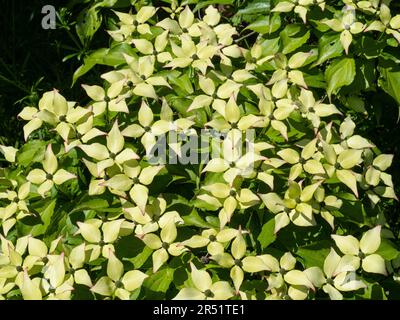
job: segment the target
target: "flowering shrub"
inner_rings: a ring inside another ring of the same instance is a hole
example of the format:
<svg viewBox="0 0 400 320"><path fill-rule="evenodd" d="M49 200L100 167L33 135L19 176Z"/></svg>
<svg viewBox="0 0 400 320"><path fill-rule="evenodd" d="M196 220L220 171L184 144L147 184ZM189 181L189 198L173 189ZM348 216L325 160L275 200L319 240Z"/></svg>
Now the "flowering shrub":
<svg viewBox="0 0 400 320"><path fill-rule="evenodd" d="M167 9L142 4L128 12L114 11L118 21L108 32L112 40L111 48L97 51L97 62L114 66L101 76L102 86L93 83L81 85L88 97L88 103L67 101L57 90L45 93L37 106L26 107L19 115L26 123L24 127L25 145L19 150L1 145L0 150L10 165L1 170L0 191L0 298L7 299L324 299L388 298L398 295L400 258L394 235L387 227L381 199L397 200L391 177L386 171L392 163L392 155L380 153L373 143L359 135L347 108L364 109L358 92L373 88L376 75L368 69L377 56L361 49L379 35L378 43L396 48L400 40L400 15L391 16L390 1L337 1L331 6L327 1L268 1L270 13L247 26L253 33L240 39L238 29L226 22L215 6L193 8L173 2ZM399 100L395 85L398 80L390 69L382 67L379 86ZM95 64L90 58L75 74L75 81ZM312 44L315 36L319 37L319 45ZM341 90L355 86L349 93Z"/></svg>

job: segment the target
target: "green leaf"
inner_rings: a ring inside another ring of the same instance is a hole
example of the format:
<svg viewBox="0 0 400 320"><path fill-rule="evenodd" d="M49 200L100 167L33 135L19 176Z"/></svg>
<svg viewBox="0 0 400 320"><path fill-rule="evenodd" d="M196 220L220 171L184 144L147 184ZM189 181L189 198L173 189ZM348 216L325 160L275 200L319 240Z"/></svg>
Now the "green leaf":
<svg viewBox="0 0 400 320"><path fill-rule="evenodd" d="M217 5L215 4L222 5L230 5L234 3L234 0L211 0L201 1L195 0L194 0L187 1L188 4L197 3L196 7L194 8L194 12L195 12L210 5Z"/></svg>
<svg viewBox="0 0 400 320"><path fill-rule="evenodd" d="M356 299L363 300L387 300L386 293L385 295L385 290L381 285L374 283L367 283L367 287L362 294L357 294L353 297Z"/></svg>
<svg viewBox="0 0 400 320"><path fill-rule="evenodd" d="M382 63L379 69L381 76L379 80L379 84L381 88L393 98L394 98L400 106L400 68L393 63Z"/></svg>
<svg viewBox="0 0 400 320"><path fill-rule="evenodd" d="M306 268L316 266L322 269L326 257L330 251L331 245L330 241L324 240L315 243L307 246L301 247L297 250L296 254L303 258L304 264Z"/></svg>
<svg viewBox="0 0 400 320"><path fill-rule="evenodd" d="M126 54L131 56L135 56L135 54L131 46L126 43L122 43L108 50L105 54L103 58L103 61L99 63L102 64L115 67L126 63L126 61L123 54Z"/></svg>
<svg viewBox="0 0 400 320"><path fill-rule="evenodd" d="M136 54L132 48L132 47L125 43L122 43L110 49L104 48L99 49L91 53L91 54L84 58L84 63L74 72L73 76L72 87L77 80L91 70L95 66L98 64L112 66L116 67L126 62L123 53L127 54L131 56L136 56Z"/></svg>
<svg viewBox="0 0 400 320"><path fill-rule="evenodd" d="M254 22L249 25L246 29L249 29L257 32L261 34L266 34L266 33L270 34L276 31L280 28L281 24L281 18L279 14L274 14L273 16L269 15L258 19Z"/></svg>
<svg viewBox="0 0 400 320"><path fill-rule="evenodd" d="M240 9L237 13L237 15L243 15L262 14L266 14L270 12L271 8L271 1L269 0L255 0L244 8L245 9Z"/></svg>
<svg viewBox="0 0 400 320"><path fill-rule="evenodd" d="M153 274L144 281L143 286L149 290L155 292L160 292L164 293L168 290L171 283L173 281L174 269L170 268L167 267Z"/></svg>
<svg viewBox="0 0 400 320"><path fill-rule="evenodd" d="M97 64L102 62L103 60L104 55L108 52L109 49L103 48L95 51L88 56L84 58L84 63L74 72L73 77L72 86L74 85L78 78L79 78L88 72Z"/></svg>
<svg viewBox="0 0 400 320"><path fill-rule="evenodd" d="M257 239L260 244L262 249L266 248L272 243L276 240L276 236L274 232L275 225L275 221L273 217L270 220L265 223L264 224L260 233Z"/></svg>
<svg viewBox="0 0 400 320"><path fill-rule="evenodd" d="M304 25L296 25L292 24L294 25L288 25L280 34L281 40L282 38L283 48L282 53L287 54L292 52L296 50L306 43L310 36L310 30L306 31L306 29L302 26Z"/></svg>
<svg viewBox="0 0 400 320"><path fill-rule="evenodd" d="M330 59L341 56L343 52L343 46L341 45L340 38L339 34L335 34L331 35L327 34L322 36L319 40L318 49L319 54L318 59L313 65L313 66L317 66L321 64Z"/></svg>
<svg viewBox="0 0 400 320"><path fill-rule="evenodd" d="M261 46L263 49L263 55L265 56L272 55L276 54L279 50L280 37L273 39L268 39L264 40L261 44Z"/></svg>
<svg viewBox="0 0 400 320"><path fill-rule="evenodd" d="M381 244L377 252L375 252L384 258L384 259L389 261L397 258L398 257L400 252L396 249L395 245L389 240L384 238L381 239Z"/></svg>
<svg viewBox="0 0 400 320"><path fill-rule="evenodd" d="M17 152L16 159L18 161L16 162L24 167L28 167L32 163L40 162L44 159L44 155L47 143L45 142L47 141L37 140L33 140L28 142Z"/></svg>
<svg viewBox="0 0 400 320"><path fill-rule="evenodd" d="M350 58L345 58L336 60L326 69L325 73L325 77L327 84L327 92L329 97L331 97L332 93L337 93L340 88L344 86L350 85L353 81L355 77L356 73L355 68L355 63L354 59Z"/></svg>
<svg viewBox="0 0 400 320"><path fill-rule="evenodd" d="M84 10L80 13L77 19L76 31L80 40L82 44L86 45L92 38L101 25L102 20L102 16L93 8L89 8L91 9Z"/></svg>
<svg viewBox="0 0 400 320"><path fill-rule="evenodd" d="M143 251L130 260L133 264L135 269L138 269L142 267L152 254L153 252L153 250L146 246L143 249Z"/></svg>
<svg viewBox="0 0 400 320"><path fill-rule="evenodd" d="M170 72L166 74L166 75L171 84L175 84L176 85L183 90L185 94L191 94L194 92L193 88L192 83L187 73L182 75L182 74L178 72Z"/></svg>
<svg viewBox="0 0 400 320"><path fill-rule="evenodd" d="M44 206L39 208L35 208L36 211L40 214L40 218L42 222L42 224L38 224L33 227L30 232L30 234L34 237L44 234L50 225L52 221L52 217L54 213L56 204L56 199L54 199L45 202L47 203Z"/></svg>
<svg viewBox="0 0 400 320"><path fill-rule="evenodd" d="M198 213L196 209L193 209L191 213L189 215L183 216L182 217L185 223L185 226L194 226L202 228L212 228L212 225L211 225L202 219L200 215Z"/></svg>
<svg viewBox="0 0 400 320"><path fill-rule="evenodd" d="M118 208L114 208L111 206L109 201L103 196L92 197L90 196L84 196L71 212L72 213L73 213L86 210L93 210L101 212L109 212L118 211Z"/></svg>

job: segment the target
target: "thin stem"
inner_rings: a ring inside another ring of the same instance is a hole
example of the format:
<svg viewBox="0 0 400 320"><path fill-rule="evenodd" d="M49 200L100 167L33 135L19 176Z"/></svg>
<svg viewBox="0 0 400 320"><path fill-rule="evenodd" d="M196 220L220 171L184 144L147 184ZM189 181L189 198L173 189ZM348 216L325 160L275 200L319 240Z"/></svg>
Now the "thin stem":
<svg viewBox="0 0 400 320"><path fill-rule="evenodd" d="M236 43L238 43L243 40L257 33L255 32L257 31L253 31L248 34L244 36L239 38L240 39L235 40Z"/></svg>

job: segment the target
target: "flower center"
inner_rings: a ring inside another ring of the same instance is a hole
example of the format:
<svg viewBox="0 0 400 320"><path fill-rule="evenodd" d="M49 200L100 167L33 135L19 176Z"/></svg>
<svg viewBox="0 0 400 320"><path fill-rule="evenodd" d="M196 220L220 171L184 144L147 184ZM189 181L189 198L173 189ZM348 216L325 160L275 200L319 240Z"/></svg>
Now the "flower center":
<svg viewBox="0 0 400 320"><path fill-rule="evenodd" d="M140 183L140 181L138 177L134 177L132 180L134 184L136 184Z"/></svg>
<svg viewBox="0 0 400 320"><path fill-rule="evenodd" d="M241 260L239 259L235 259L234 264L239 267L243 267L241 266L243 265Z"/></svg>
<svg viewBox="0 0 400 320"><path fill-rule="evenodd" d="M170 246L169 243L165 242L162 243L162 248L165 248L163 249L168 250Z"/></svg>
<svg viewBox="0 0 400 320"><path fill-rule="evenodd" d="M204 294L207 298L211 298L215 296L214 295L211 290L209 290L209 289L205 291Z"/></svg>
<svg viewBox="0 0 400 320"><path fill-rule="evenodd" d="M335 169L339 170L342 169L342 166L338 163L335 164Z"/></svg>

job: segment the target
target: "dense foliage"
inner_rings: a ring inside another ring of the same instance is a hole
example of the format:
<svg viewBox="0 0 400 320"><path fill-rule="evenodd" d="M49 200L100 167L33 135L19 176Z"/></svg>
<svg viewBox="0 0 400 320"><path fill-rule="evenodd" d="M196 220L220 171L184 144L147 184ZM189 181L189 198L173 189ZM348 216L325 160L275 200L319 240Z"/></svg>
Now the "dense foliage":
<svg viewBox="0 0 400 320"><path fill-rule="evenodd" d="M107 66L98 78L92 77L80 87L86 96L79 102L69 101L56 89L44 93L38 103L27 106L18 115L24 122L23 133L26 143L17 148L1 145L0 150L8 164L0 172L0 297L7 299L105 299L360 299L364 298L395 299L400 297L399 271L400 263L398 232L390 206L398 201L391 176L388 172L394 155L381 152L374 142L361 134L360 117L373 113L368 95L380 94L392 104L400 103L398 66L400 35L400 18L396 4L386 0L356 1L299 0L239 2L240 10L233 12L224 5L235 1L162 1L162 5L133 1L127 6L115 0L87 2L89 6L79 15L76 31L84 49L101 31L102 20L106 19L110 46L83 54L83 64L74 72L73 83L77 84L100 65ZM154 149L165 152L163 161L155 162ZM166 150L160 148L159 141L165 142Z"/></svg>

